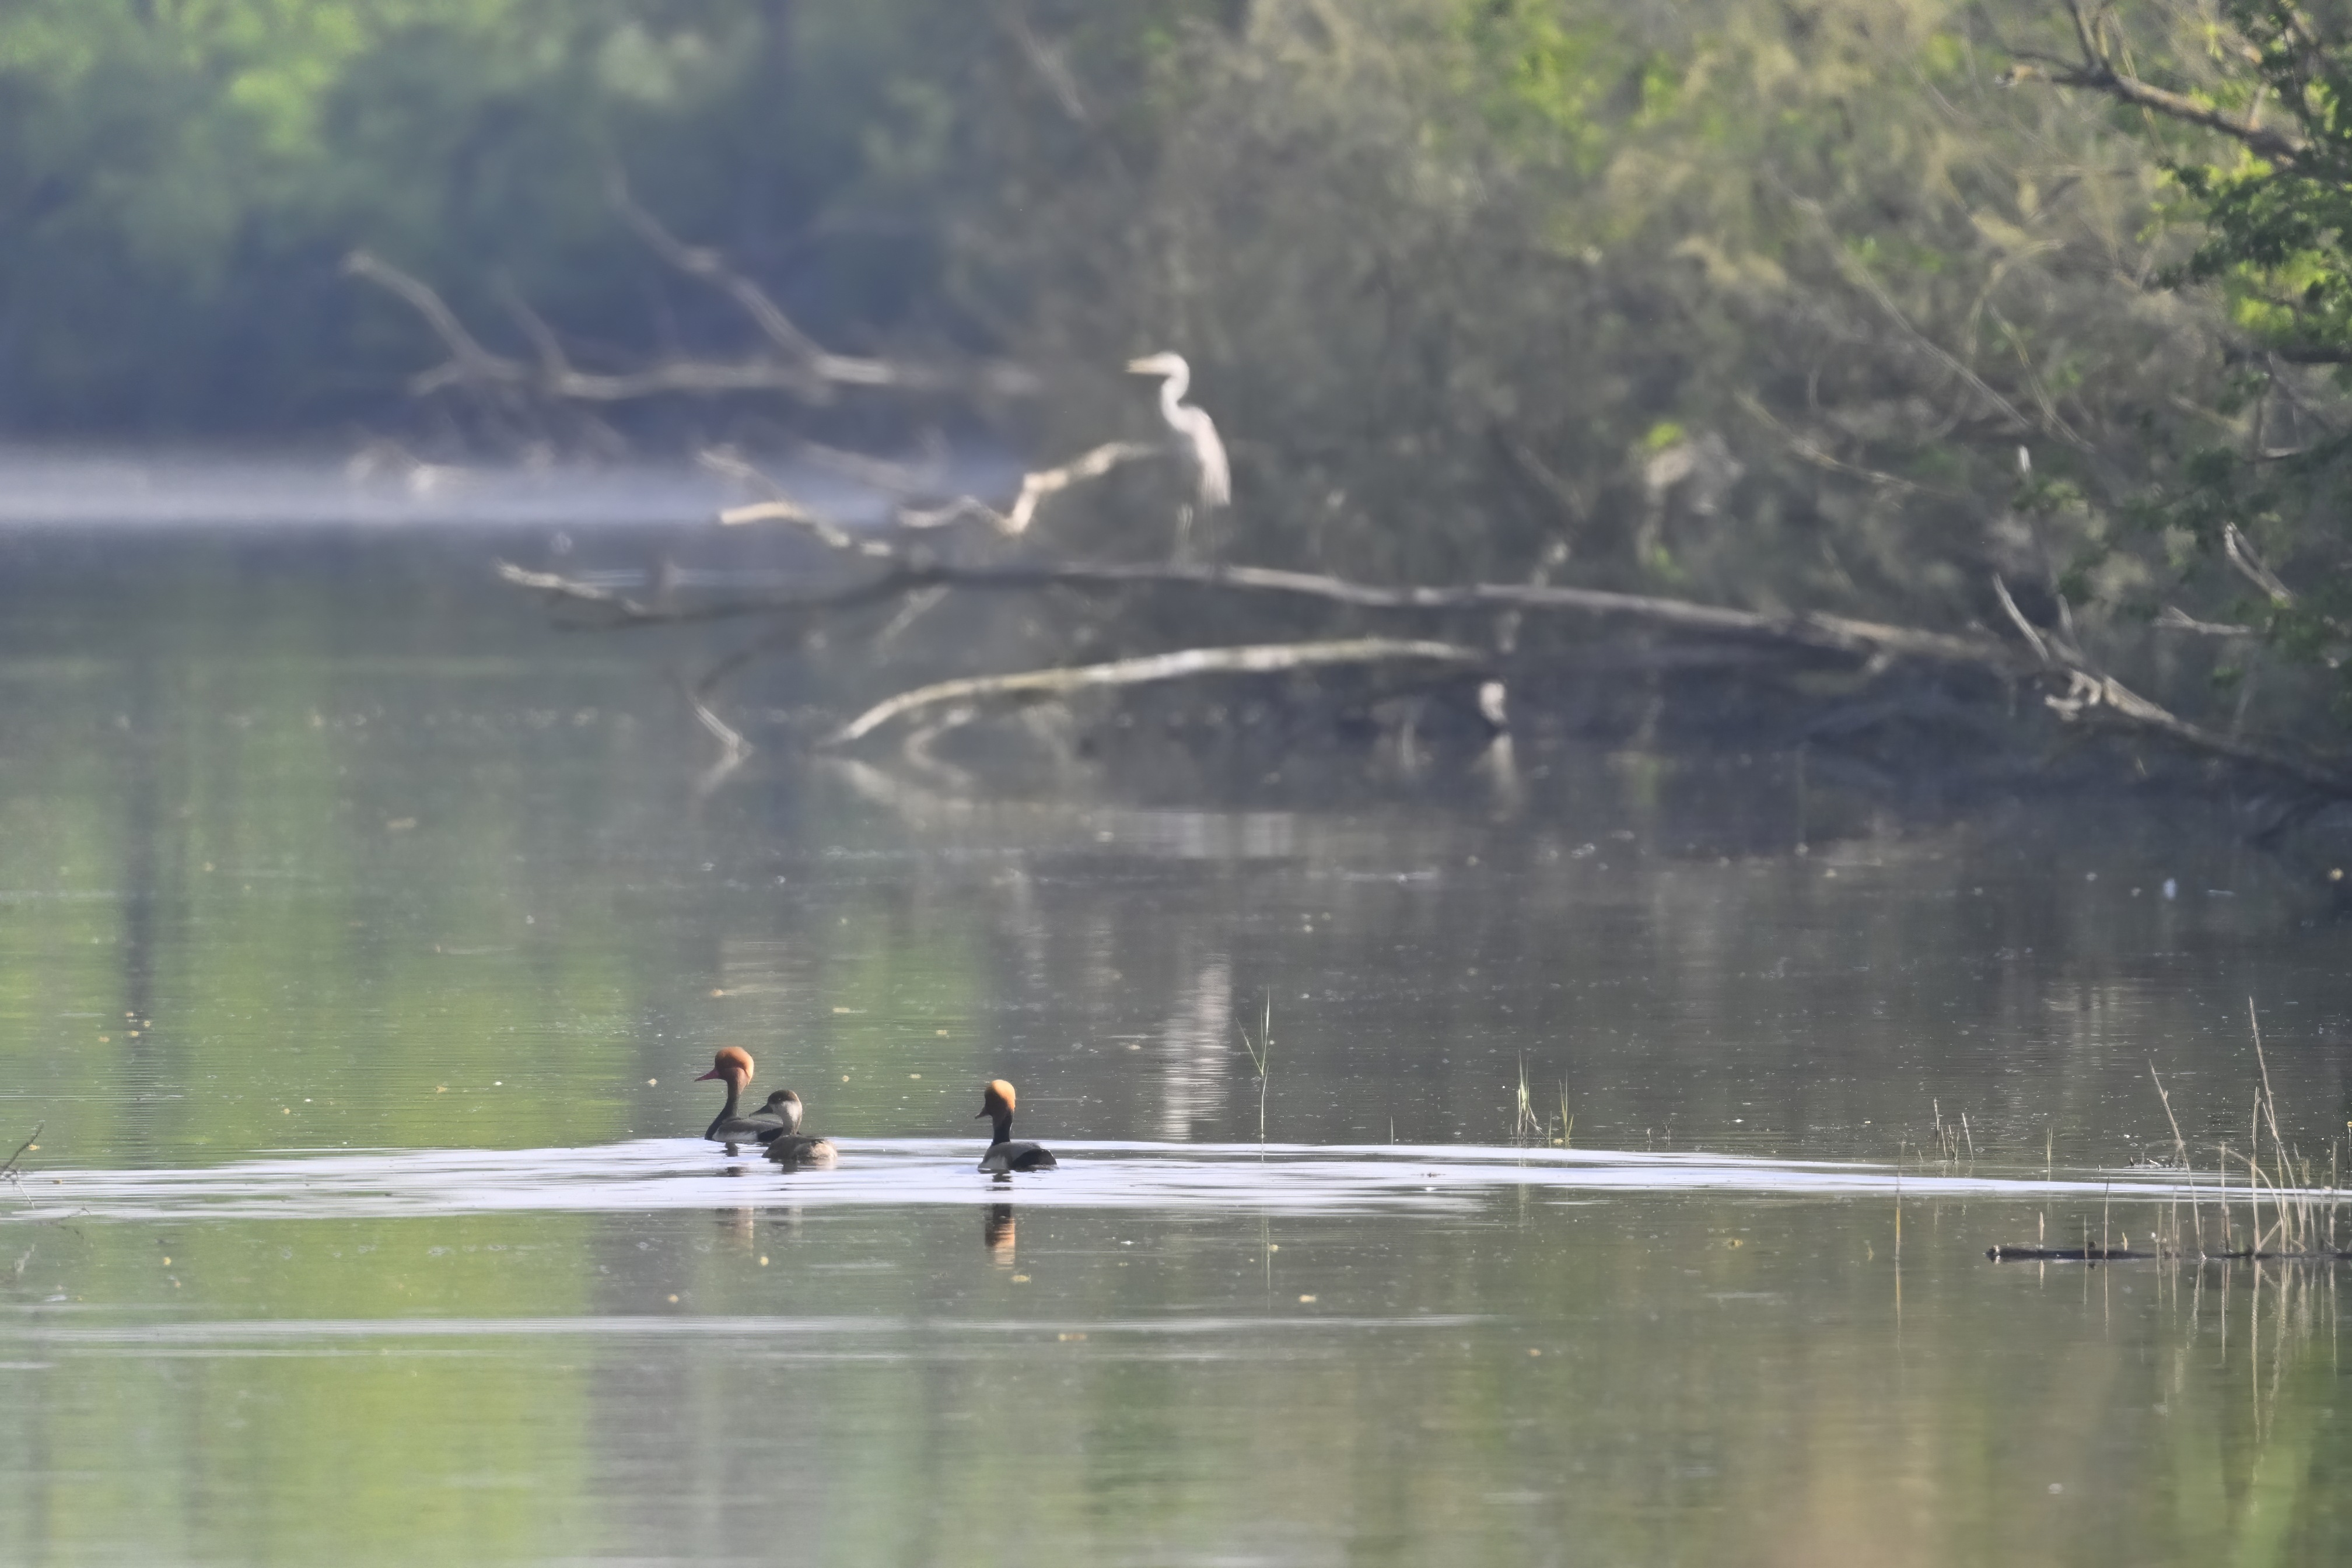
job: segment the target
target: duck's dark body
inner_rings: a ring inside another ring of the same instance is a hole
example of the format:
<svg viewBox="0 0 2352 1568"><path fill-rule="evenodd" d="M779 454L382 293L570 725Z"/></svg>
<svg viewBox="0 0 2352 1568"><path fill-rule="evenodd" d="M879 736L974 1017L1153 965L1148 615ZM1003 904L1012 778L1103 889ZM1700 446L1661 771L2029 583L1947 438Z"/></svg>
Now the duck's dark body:
<svg viewBox="0 0 2352 1568"><path fill-rule="evenodd" d="M787 1131L788 1120L780 1106L789 1090L772 1092L763 1107L747 1115L735 1115L734 1095L730 1090L730 1100L706 1131L705 1138L731 1144L751 1142L769 1144ZM796 1126L797 1116L788 1119Z"/></svg>
<svg viewBox="0 0 2352 1568"><path fill-rule="evenodd" d="M782 1166L832 1166L837 1159L837 1149L826 1139L800 1133L805 1106L794 1091L780 1090L771 1096L769 1106L780 1118L778 1131L767 1140L767 1158Z"/></svg>
<svg viewBox="0 0 2352 1568"><path fill-rule="evenodd" d="M977 1168L990 1173L1024 1172L1053 1168L1058 1163L1051 1151L1034 1142L1002 1139L991 1145Z"/></svg>

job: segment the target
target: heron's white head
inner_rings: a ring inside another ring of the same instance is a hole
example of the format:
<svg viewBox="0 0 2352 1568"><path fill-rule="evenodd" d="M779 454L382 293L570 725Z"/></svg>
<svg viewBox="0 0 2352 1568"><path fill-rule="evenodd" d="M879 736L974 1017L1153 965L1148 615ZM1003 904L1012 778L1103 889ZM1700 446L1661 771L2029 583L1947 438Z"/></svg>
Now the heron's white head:
<svg viewBox="0 0 2352 1568"><path fill-rule="evenodd" d="M1189 365L1182 356L1173 353L1164 352L1129 361L1126 368L1130 374L1167 377L1189 377Z"/></svg>

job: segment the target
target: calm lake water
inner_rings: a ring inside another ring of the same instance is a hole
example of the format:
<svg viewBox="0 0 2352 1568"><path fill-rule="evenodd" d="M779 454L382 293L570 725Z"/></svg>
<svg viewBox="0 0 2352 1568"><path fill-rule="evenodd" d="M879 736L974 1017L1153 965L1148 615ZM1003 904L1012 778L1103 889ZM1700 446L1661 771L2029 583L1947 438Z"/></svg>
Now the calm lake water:
<svg viewBox="0 0 2352 1568"><path fill-rule="evenodd" d="M2192 1144L2243 1143L2258 1076L2245 1012L2256 997L2284 1131L2326 1170L2351 1114L2352 966L2326 892L2194 800L2029 798L1929 812L1786 751L1685 757L1528 742L1517 757L1265 781L1208 797L1091 780L1001 788L879 752L826 762L774 741L725 778L671 680L730 641L565 634L486 581L494 556L549 557L544 527L502 529L18 531L0 537L0 1157L41 1125L0 1215L0 1562L34 1564L754 1563L2250 1563L2341 1562L2352 1542L2336 1271L2310 1265L1991 1265L1991 1244L2147 1237L2179 1214L2178 1177L2131 1162L2171 1144L2153 1064ZM692 1081L719 1045L744 1046L845 1149L839 1170L787 1173L699 1142L717 1086ZM842 649L740 688L738 711L851 710L919 677ZM1060 1146L1065 1168L998 1185L972 1172L980 1082L1016 1080L1023 1133ZM637 569L659 543L613 526L573 542L572 561ZM1271 1014L1264 1085L1236 1032ZM1541 1133L1511 1144L1521 1081Z"/></svg>

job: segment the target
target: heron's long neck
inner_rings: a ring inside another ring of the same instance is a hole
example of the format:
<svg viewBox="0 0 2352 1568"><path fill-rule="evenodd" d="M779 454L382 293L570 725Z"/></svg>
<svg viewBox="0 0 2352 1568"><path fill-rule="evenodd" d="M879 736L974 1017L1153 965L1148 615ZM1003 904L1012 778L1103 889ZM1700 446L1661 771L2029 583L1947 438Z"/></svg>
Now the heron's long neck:
<svg viewBox="0 0 2352 1568"><path fill-rule="evenodd" d="M1009 1142L1013 1113L1009 1110L992 1111L993 1132L991 1148Z"/></svg>
<svg viewBox="0 0 2352 1568"><path fill-rule="evenodd" d="M1189 386L1189 366L1181 366L1170 373L1162 384L1160 400L1163 418L1172 425L1176 422L1181 401Z"/></svg>

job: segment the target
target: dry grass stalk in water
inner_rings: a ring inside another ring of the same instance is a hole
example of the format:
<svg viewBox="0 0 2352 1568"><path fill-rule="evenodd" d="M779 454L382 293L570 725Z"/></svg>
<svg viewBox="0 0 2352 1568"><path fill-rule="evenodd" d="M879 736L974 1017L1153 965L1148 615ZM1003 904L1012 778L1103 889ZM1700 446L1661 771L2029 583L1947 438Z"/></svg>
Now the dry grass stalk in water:
<svg viewBox="0 0 2352 1568"><path fill-rule="evenodd" d="M1266 1141L1266 1098L1269 1078L1271 1042L1271 1003L1269 991L1265 997L1260 1035L1254 1041L1245 1026L1236 1020L1235 1027L1251 1059L1260 1089L1258 1128L1261 1145Z"/></svg>
<svg viewBox="0 0 2352 1568"><path fill-rule="evenodd" d="M2327 1183L2319 1186L2315 1163L2284 1142L2254 1002L2249 998L2249 1021L2257 1058L2259 1080L2249 1115L2249 1149L2242 1151L2225 1142L2215 1144L2221 1247L2209 1252L2202 1226L2202 1200L2189 1151L2166 1088L2151 1061L2147 1068L2173 1134L2175 1166L2189 1183L2193 1243L2185 1243L2179 1223L2177 1196L2168 1233L2160 1226L2154 1253L2130 1252L2127 1238L2120 1247L2107 1241L2107 1204L2103 1201L2102 1244L2091 1244L2084 1216L2083 1247L2064 1249L2010 1246L1989 1248L1987 1256L1997 1260L2035 1259L2095 1262L2147 1258L2253 1262L2331 1261L2352 1257L2336 1240L2336 1208L2341 1202L2339 1147L2331 1141ZM2237 1242L2230 1184L2233 1166L2245 1172L2250 1235L2242 1247ZM2053 1167L2054 1131L2045 1133L2045 1173ZM1937 1131L1948 1150L1951 1137L1942 1127L1938 1108ZM2265 1131L2271 1145L2267 1162L2261 1145Z"/></svg>
<svg viewBox="0 0 2352 1568"><path fill-rule="evenodd" d="M1515 1107L1512 1137L1515 1141L1524 1141L1543 1135L1544 1131L1532 1110L1532 1100L1527 1076L1525 1057L1522 1053L1518 1058L1518 1068L1515 1094Z"/></svg>
<svg viewBox="0 0 2352 1568"><path fill-rule="evenodd" d="M0 1163L0 1179L5 1179L13 1183L19 1180L23 1157L38 1147L37 1141L47 1124L44 1121L36 1125L35 1129L14 1152L5 1163Z"/></svg>

